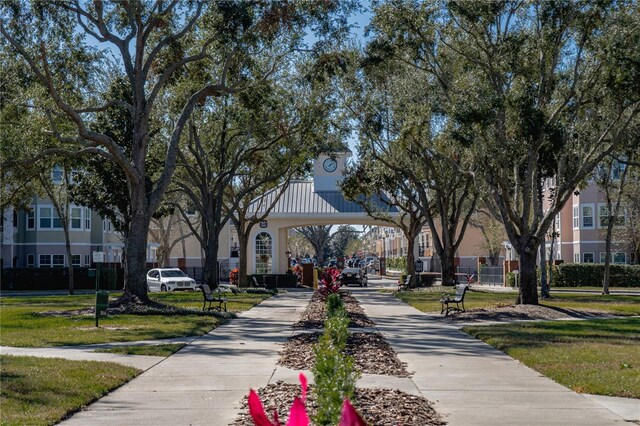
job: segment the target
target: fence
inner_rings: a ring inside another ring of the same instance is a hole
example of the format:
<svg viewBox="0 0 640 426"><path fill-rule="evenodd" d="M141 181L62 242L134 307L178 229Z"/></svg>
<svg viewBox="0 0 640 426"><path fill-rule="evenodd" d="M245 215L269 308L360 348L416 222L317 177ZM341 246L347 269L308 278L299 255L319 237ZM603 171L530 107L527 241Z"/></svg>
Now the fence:
<svg viewBox="0 0 640 426"><path fill-rule="evenodd" d="M6 268L1 270L1 290L68 290L69 286L68 281L69 273L68 268ZM111 290L122 289L124 284L124 273L122 268L106 267L101 267L100 274L100 289L107 290ZM73 267L74 275L74 289L95 289L96 281L95 274L89 274L90 268L82 267Z"/></svg>
<svg viewBox="0 0 640 426"><path fill-rule="evenodd" d="M503 285L503 274L504 270L502 266L490 266L482 265L479 272L479 277L478 281L483 284Z"/></svg>

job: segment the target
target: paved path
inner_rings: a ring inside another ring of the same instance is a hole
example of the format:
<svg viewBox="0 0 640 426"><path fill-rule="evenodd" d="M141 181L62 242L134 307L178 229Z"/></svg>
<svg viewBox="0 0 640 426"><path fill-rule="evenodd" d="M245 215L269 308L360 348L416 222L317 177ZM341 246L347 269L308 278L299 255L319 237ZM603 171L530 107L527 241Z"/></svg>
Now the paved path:
<svg viewBox="0 0 640 426"><path fill-rule="evenodd" d="M390 294L365 290L353 292L361 305L398 354L400 359L408 364L409 371L415 372L411 380L424 396L435 403L435 408L451 426L464 425L525 425L600 426L625 424L624 419L601 405L570 390L541 375L501 352L455 328L434 323L427 315L403 303Z"/></svg>
<svg viewBox="0 0 640 426"><path fill-rule="evenodd" d="M281 345L292 333L291 325L298 320L312 293L288 293L272 297L228 323L197 339L183 349L159 363L127 384L106 396L61 424L66 425L137 425L226 425L233 421L237 415L239 402L247 395L250 387L257 388L268 384L274 372Z"/></svg>

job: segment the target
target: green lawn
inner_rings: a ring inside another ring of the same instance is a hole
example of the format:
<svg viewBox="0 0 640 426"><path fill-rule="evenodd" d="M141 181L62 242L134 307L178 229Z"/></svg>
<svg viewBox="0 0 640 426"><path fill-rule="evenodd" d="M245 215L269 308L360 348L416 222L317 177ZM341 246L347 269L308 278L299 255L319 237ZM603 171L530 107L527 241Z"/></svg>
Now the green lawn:
<svg viewBox="0 0 640 426"><path fill-rule="evenodd" d="M465 327L464 331L490 344L530 367L563 385L577 392L621 397L640 398L640 318L625 318L582 321L559 321L483 326Z"/></svg>
<svg viewBox="0 0 640 426"><path fill-rule="evenodd" d="M631 296L576 293L555 293L551 299L540 300L540 305L565 309L590 309L604 311L618 315L640 315L640 294ZM456 292L452 289L434 288L429 288L424 291L400 292L395 294L403 301L424 312L440 312L441 306L439 300L443 292ZM497 293L485 291L469 291L465 297L465 305L466 309L481 308L487 308L499 306L512 305L515 301L517 293Z"/></svg>
<svg viewBox="0 0 640 426"><path fill-rule="evenodd" d="M42 315L48 311L67 311L88 308L95 304L95 295L75 295L71 296L6 297L0 298L0 322L2 329L0 344L6 346L29 347L42 347L156 339L204 334L219 325L222 320L211 316L185 315L172 316L162 315L113 315L100 319L100 327L96 329L94 317L90 315ZM182 292L178 293L156 293L149 295L152 299L185 307L202 309L202 296L200 292ZM235 312L245 311L270 296L269 294L228 294L228 310ZM113 293L111 297L116 298L120 293Z"/></svg>
<svg viewBox="0 0 640 426"><path fill-rule="evenodd" d="M186 344L165 344L161 345L135 345L119 346L107 349L94 350L96 352L107 353L111 353L132 355L155 356L166 357L174 353L183 348Z"/></svg>
<svg viewBox="0 0 640 426"><path fill-rule="evenodd" d="M0 355L0 404L2 408L1 425L50 425L58 422L67 415L94 401L138 375L140 370L113 363L89 361L75 361L58 359Z"/></svg>

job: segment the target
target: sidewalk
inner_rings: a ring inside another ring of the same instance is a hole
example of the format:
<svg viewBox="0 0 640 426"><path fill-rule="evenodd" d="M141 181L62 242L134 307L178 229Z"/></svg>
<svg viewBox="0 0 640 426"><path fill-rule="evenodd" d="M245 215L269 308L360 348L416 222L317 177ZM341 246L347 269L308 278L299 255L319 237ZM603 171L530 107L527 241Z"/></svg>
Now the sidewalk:
<svg viewBox="0 0 640 426"><path fill-rule="evenodd" d="M272 297L228 323L197 339L181 350L159 363L130 382L60 424L67 425L137 425L227 425L234 420L238 412L240 402L251 387L258 388L268 384L274 372L281 345L292 333L291 325L297 320L307 304L312 293L289 292Z"/></svg>
<svg viewBox="0 0 640 426"><path fill-rule="evenodd" d="M626 424L624 419L601 405L554 382L490 346L451 326L436 324L425 314L403 303L390 294L366 290L353 292L363 308L398 354L399 358L408 364L408 370L416 373L411 379L422 395L434 402L436 411L442 415L450 426L465 425L519 425L598 426Z"/></svg>

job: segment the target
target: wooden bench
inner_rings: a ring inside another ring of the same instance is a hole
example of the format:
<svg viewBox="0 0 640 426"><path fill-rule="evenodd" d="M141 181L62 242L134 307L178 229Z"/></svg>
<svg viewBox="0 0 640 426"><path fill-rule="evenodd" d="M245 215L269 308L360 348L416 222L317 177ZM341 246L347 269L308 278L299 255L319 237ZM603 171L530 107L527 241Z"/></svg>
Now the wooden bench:
<svg viewBox="0 0 640 426"><path fill-rule="evenodd" d="M464 305L464 301L465 295L470 285L462 284L457 287L456 294L444 294L440 300L442 309L441 310L441 314L444 313L446 317L450 311L455 311L466 312ZM460 304L463 307L460 310ZM451 306L455 303L455 307Z"/></svg>
<svg viewBox="0 0 640 426"><path fill-rule="evenodd" d="M221 292L212 292L210 288L207 284L203 284L199 286L202 291L204 301L203 306L203 310L215 310L227 312L227 303L228 299L221 297ZM217 306L212 306L213 303L217 303ZM208 307L205 306L209 303Z"/></svg>
<svg viewBox="0 0 640 426"><path fill-rule="evenodd" d="M412 275L407 275L407 276L404 283L400 282L398 284L398 291L408 291L412 289L414 287L411 285L411 281Z"/></svg>

